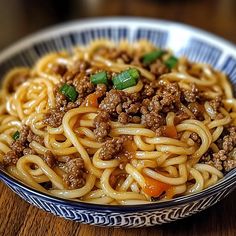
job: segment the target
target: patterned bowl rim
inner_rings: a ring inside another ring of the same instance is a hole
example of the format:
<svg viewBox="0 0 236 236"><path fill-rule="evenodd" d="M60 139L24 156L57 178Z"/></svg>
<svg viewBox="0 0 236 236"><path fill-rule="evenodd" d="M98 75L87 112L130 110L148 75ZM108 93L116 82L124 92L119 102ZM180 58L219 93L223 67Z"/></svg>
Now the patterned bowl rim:
<svg viewBox="0 0 236 236"><path fill-rule="evenodd" d="M149 27L165 29L172 28L176 28L179 30L186 31L193 36L203 39L214 44L218 44L223 50L230 51L230 54L236 55L236 48L234 44L224 39L213 34L188 25L165 20L137 17L104 17L100 18L93 18L73 21L53 26L23 38L11 46L0 52L0 64L15 54L20 52L32 45L46 39L60 37L60 35L78 30L107 26L111 27L124 25L127 27L132 27L132 25L149 26ZM117 206L113 205L95 204L70 200L59 198L39 191L34 189L11 176L2 169L0 167L0 179L29 193L48 201L72 207L77 207L83 209L87 209L111 212L130 212L146 210L150 210L168 208L200 200L214 194L220 193L220 191L227 188L233 190L236 186L236 168L229 173L220 181L216 184L200 192L185 196L176 198L172 200L155 203L135 205L121 205Z"/></svg>

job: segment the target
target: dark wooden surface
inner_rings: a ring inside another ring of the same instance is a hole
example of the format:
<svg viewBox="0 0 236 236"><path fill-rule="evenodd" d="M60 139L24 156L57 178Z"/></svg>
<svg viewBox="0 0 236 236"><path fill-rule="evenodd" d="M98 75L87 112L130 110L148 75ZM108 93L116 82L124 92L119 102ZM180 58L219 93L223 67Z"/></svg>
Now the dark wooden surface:
<svg viewBox="0 0 236 236"><path fill-rule="evenodd" d="M0 235L13 236L19 235L23 236L34 235L32 236L40 235L38 236L57 235L68 236L72 235L87 236L143 236L170 235L181 236L185 235L200 236L206 235L215 236L231 236L236 235L236 227L235 223L236 217L236 206L235 202L236 196L236 192L234 192L228 196L222 201L214 206L196 215L168 224L160 226L137 229L127 229L98 227L80 224L57 217L45 212L25 202L1 183L0 184L1 193L0 202Z"/></svg>
<svg viewBox="0 0 236 236"><path fill-rule="evenodd" d="M5 31L1 33L0 42L0 48L4 47L21 37L27 34L47 26L67 20L72 20L84 17L115 15L124 15L143 16L173 20L193 25L214 33L236 43L236 0L161 0L157 1L153 0L79 0L61 0L34 1L22 0L0 0L0 25ZM65 220L54 216L26 203L1 183L0 184L0 236L32 235L34 236L59 235L68 236L72 235L89 236L105 236L109 235L114 236L136 236L173 235L177 236L188 235L196 236L200 235L225 236L231 236L236 235L236 191L219 203L203 212L188 218L173 223L155 227L136 229L122 229L104 228L85 225Z"/></svg>

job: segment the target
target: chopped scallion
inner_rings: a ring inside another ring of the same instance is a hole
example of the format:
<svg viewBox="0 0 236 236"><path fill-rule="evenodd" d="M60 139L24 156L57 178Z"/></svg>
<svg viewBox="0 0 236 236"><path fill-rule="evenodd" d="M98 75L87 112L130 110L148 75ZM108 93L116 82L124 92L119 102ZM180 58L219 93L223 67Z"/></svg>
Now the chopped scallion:
<svg viewBox="0 0 236 236"><path fill-rule="evenodd" d="M61 85L63 86L59 89L60 93L64 94L70 101L75 102L77 98L78 94L74 86L66 84L63 84L65 85Z"/></svg>
<svg viewBox="0 0 236 236"><path fill-rule="evenodd" d="M108 84L107 73L104 71L100 71L102 72L99 72L93 75L91 75L90 79L93 84L106 84L106 85Z"/></svg>
<svg viewBox="0 0 236 236"><path fill-rule="evenodd" d="M162 56L165 52L166 51L161 50L156 50L154 51L153 51L144 55L142 58L142 63L145 65L149 65Z"/></svg>
<svg viewBox="0 0 236 236"><path fill-rule="evenodd" d="M132 78L134 78L137 82L139 79L140 75L138 70L134 68L131 68L126 71Z"/></svg>
<svg viewBox="0 0 236 236"><path fill-rule="evenodd" d="M13 134L12 138L16 141L18 138L19 140L20 134L20 133L21 132L17 131Z"/></svg>
<svg viewBox="0 0 236 236"><path fill-rule="evenodd" d="M130 69L124 71L115 76L112 80L114 85L116 89L121 90L125 89L129 87L135 86L136 85L139 78L140 77L139 72L138 70L134 68L130 68Z"/></svg>
<svg viewBox="0 0 236 236"><path fill-rule="evenodd" d="M166 66L170 69L174 68L178 62L178 59L176 57L172 56L171 56L164 62Z"/></svg>

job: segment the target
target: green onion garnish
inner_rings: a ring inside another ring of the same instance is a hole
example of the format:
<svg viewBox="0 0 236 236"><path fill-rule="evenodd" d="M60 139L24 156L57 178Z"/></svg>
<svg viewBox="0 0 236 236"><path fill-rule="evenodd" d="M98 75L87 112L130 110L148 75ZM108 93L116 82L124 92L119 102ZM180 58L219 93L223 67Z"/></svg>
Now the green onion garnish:
<svg viewBox="0 0 236 236"><path fill-rule="evenodd" d="M64 94L70 101L75 102L78 95L78 94L74 86L66 84L63 84L65 85L61 85L63 86L59 89L60 93Z"/></svg>
<svg viewBox="0 0 236 236"><path fill-rule="evenodd" d="M12 138L16 141L18 138L19 140L20 134L20 133L21 132L17 131L13 134Z"/></svg>
<svg viewBox="0 0 236 236"><path fill-rule="evenodd" d="M142 58L142 62L144 65L148 65L152 63L157 59L161 57L165 52L166 51L160 50L156 50L154 51L153 51L144 55Z"/></svg>
<svg viewBox="0 0 236 236"><path fill-rule="evenodd" d="M125 89L129 87L135 86L136 85L140 75L139 74L138 70L134 68L130 68L130 69L124 71L115 76L112 80L114 85L116 89L121 90Z"/></svg>
<svg viewBox="0 0 236 236"><path fill-rule="evenodd" d="M108 84L107 73L104 71L100 72L99 72L93 75L91 75L90 79L93 84L106 84L106 85Z"/></svg>
<svg viewBox="0 0 236 236"><path fill-rule="evenodd" d="M176 57L172 56L171 56L164 62L166 66L170 69L174 68L178 62L178 59Z"/></svg>

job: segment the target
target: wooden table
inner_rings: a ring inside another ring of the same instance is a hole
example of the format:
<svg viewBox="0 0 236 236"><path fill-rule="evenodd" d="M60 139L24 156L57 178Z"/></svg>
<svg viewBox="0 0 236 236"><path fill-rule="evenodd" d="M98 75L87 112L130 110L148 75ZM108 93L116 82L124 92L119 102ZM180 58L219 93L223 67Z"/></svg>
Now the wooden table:
<svg viewBox="0 0 236 236"><path fill-rule="evenodd" d="M4 46L24 35L43 27L63 20L67 20L84 17L111 15L124 15L145 16L173 20L193 25L215 33L235 43L236 43L236 0L181 0L177 1L173 0L149 0L144 1L140 0L111 0L100 0L95 5L95 1L77 1L73 0L67 1L67 7L62 6L55 0L38 2L22 0L23 1L14 1L10 4L0 1L0 11L11 12L12 9L18 7L18 17L15 18L10 15L8 20L1 22L6 27L11 26L10 34L0 38L0 45ZM0 184L0 236L32 235L34 236L59 235L68 236L72 235L89 236L131 236L173 235L177 236L190 235L210 235L215 236L219 235L227 236L236 235L236 206L235 202L236 196L236 191L218 204L203 212L191 217L166 225L155 227L136 229L123 229L103 228L85 225L65 220L54 216L26 203L1 183ZM16 2L22 2L21 8ZM88 8L88 2L92 3Z"/></svg>
<svg viewBox="0 0 236 236"><path fill-rule="evenodd" d="M1 183L0 184L1 193L0 202L0 235L13 236L19 235L23 236L43 236L56 235L69 236L73 235L86 236L140 236L174 235L177 236L192 235L201 236L205 235L220 236L232 236L236 235L236 226L235 222L236 218L236 206L235 202L236 196L236 191L216 205L198 214L191 217L161 226L137 229L122 229L106 228L84 225L70 221L54 216L39 209L25 202Z"/></svg>

